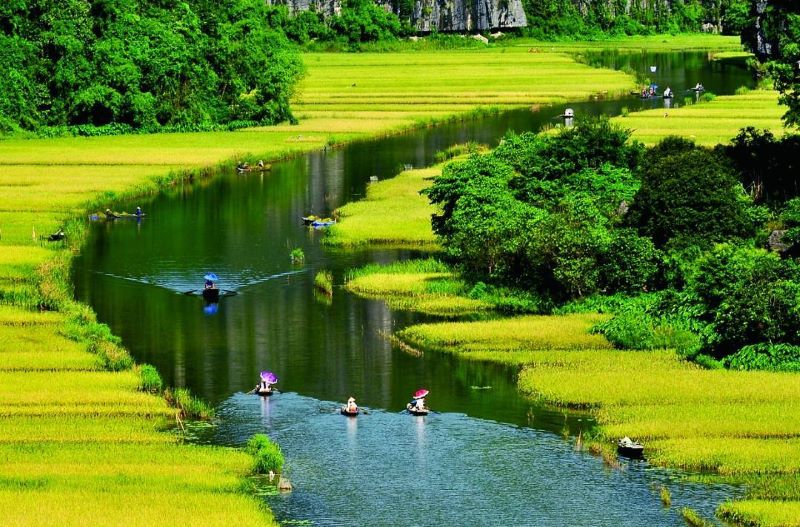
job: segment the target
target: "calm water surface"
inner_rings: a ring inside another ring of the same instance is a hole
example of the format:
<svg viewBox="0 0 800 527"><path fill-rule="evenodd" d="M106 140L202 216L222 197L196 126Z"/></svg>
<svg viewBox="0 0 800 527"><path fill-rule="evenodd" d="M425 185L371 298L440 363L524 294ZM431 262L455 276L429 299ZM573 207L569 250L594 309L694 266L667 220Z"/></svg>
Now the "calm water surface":
<svg viewBox="0 0 800 527"><path fill-rule="evenodd" d="M199 441L240 445L254 432L268 432L286 452L288 475L296 489L291 493L266 499L282 521L307 520L319 525L682 525L677 510L688 505L710 516L719 502L735 494L735 488L681 483L679 474L653 469L642 463L624 463L623 470L607 471L599 459L577 451L562 438L592 424L583 416L532 406L516 393L513 370L431 354L418 358L393 348L385 336L424 317L390 310L381 302L358 299L337 288L331 303L314 295L312 283L317 269L330 269L340 284L347 269L370 262L387 262L416 255L407 251L334 251L320 246L320 233L303 228L298 218L310 212L322 214L363 195L370 176L391 177L405 165L429 166L436 151L467 140L495 145L508 130L523 131L554 123L565 105L452 124L308 155L274 165L271 173L226 176L159 196L144 204L147 220L92 224L90 239L74 267L77 297L89 303L123 340L138 362L154 363L170 385L185 386L219 406L218 426L201 434ZM709 62L704 54L624 55L608 53L592 56L591 63L629 68L680 94L698 81L719 95L753 83L742 66L728 62ZM666 101L630 98L570 104L577 114L618 114L622 108L659 107ZM197 297L182 293L200 287L206 271L217 272L220 286L238 293L222 299L214 313ZM437 412L426 418L414 418L399 411L420 385L431 389L430 404ZM267 400L247 395L262 368L277 372L283 392ZM373 411L354 420L335 414L338 403L352 394ZM673 490L673 509L662 509L656 488L663 483ZM287 256L294 246L304 249L307 264L293 267Z"/></svg>

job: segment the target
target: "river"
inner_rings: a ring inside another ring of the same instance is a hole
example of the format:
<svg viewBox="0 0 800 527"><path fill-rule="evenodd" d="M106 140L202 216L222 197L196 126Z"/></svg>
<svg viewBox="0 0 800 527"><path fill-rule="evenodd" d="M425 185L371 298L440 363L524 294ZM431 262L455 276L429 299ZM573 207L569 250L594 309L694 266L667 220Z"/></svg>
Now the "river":
<svg viewBox="0 0 800 527"><path fill-rule="evenodd" d="M280 520L318 525L683 525L678 509L687 505L710 517L718 503L740 492L736 488L688 483L681 473L654 468L643 462L623 462L621 470L607 470L600 459L574 448L574 434L592 425L589 417L532 405L517 394L514 370L432 354L417 358L392 347L385 335L425 318L388 309L383 302L359 299L337 287L330 303L313 294L313 276L320 269L332 270L338 285L351 267L415 256L411 251L383 250L334 251L320 245L321 233L302 226L300 217L310 212L324 214L363 195L370 177L389 178L406 165L421 167L432 164L436 151L470 140L494 146L508 130L536 130L551 123L569 105L578 116L663 106L665 101L627 97L518 111L434 127L303 156L274 164L271 173L228 174L139 202L148 213L146 220L93 223L87 243L73 267L77 298L90 304L139 361L154 364L169 385L186 387L218 406L217 425L200 434L199 441L228 445L242 444L252 433L265 432L281 444L294 492L264 498ZM629 68L680 94L700 80L715 94L730 94L753 81L740 63L710 61L705 53L625 54L610 52L590 56L590 64ZM212 312L199 298L181 293L201 287L203 273L217 272L221 288L237 291ZM418 419L401 412L411 393L422 385L432 391L428 401L436 413ZM246 395L264 368L278 373L281 393L267 399ZM372 411L353 420L336 414L337 405L352 395ZM657 489L664 484L673 492L673 507L662 508ZM305 265L291 264L288 253L299 246L305 253Z"/></svg>

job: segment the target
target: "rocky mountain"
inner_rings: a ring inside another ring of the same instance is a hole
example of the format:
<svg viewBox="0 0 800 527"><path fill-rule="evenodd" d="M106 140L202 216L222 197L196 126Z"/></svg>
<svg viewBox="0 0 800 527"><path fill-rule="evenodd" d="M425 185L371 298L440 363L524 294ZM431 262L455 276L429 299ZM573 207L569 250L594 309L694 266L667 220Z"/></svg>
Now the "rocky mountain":
<svg viewBox="0 0 800 527"><path fill-rule="evenodd" d="M492 31L525 27L527 23L522 0L414 0L410 18L411 25L421 32L439 31L444 32L461 32ZM341 12L341 0L270 0L274 4L286 5L292 13L312 9L327 16L332 16ZM397 2L392 0L375 0L388 11L400 14Z"/></svg>

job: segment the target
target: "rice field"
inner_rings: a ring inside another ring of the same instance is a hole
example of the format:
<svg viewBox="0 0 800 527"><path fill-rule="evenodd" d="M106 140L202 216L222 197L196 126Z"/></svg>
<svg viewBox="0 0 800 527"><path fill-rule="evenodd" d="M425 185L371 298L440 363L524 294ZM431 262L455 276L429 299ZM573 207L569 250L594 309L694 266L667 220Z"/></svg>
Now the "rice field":
<svg viewBox="0 0 800 527"><path fill-rule="evenodd" d="M690 138L700 145L711 146L728 143L743 127L752 126L761 129L767 129L779 136L785 133L781 118L786 109L778 105L778 92L767 90L754 90L742 95L720 96L711 101L667 110L661 109L638 112L614 118L616 123L633 130L633 137L649 146L669 135L678 135Z"/></svg>
<svg viewBox="0 0 800 527"><path fill-rule="evenodd" d="M325 244L333 246L385 245L396 247L404 247L437 249L436 238L431 228L430 217L436 210L419 191L430 185L430 180L441 174L441 165L428 168L405 171L391 179L369 184L365 199L349 203L337 209L338 223L329 228L324 240Z"/></svg>
<svg viewBox="0 0 800 527"><path fill-rule="evenodd" d="M800 374L707 370L682 360L671 350L637 351L614 350L601 336L589 333L591 327L600 320L600 315L563 315L559 316L524 317L480 322L453 322L412 326L397 333L400 340L414 348L454 353L469 359L520 365L518 388L531 398L567 408L592 409L597 418L606 450L618 437L627 436L645 442L649 463L726 476L725 481L751 484L748 499L720 505L719 516L747 525L774 526L800 525Z"/></svg>
<svg viewBox="0 0 800 527"><path fill-rule="evenodd" d="M566 54L595 44L548 45L548 51L524 40L513 46L498 46L472 52L467 50L384 54L306 55L308 74L295 97L295 112L301 124L225 132L44 139L8 139L0 141L0 272L0 507L3 525L22 526L50 523L68 526L92 524L159 525L275 525L270 512L245 492L251 487L243 477L252 469L253 458L237 450L187 446L173 430L177 414L161 397L140 392L137 371L105 372L100 357L89 352L91 341L65 337L75 307L63 295L67 287L50 262L69 263L65 254L80 243L81 229L68 230L68 243L48 244L42 238L90 208L105 206L118 197L155 192L187 178L212 174L216 166L230 165L239 160L276 159L347 141L382 135L487 108L506 108L590 97L597 92L617 93L631 89L635 79L622 73L592 69L569 58ZM636 42L633 47L686 46L680 38ZM44 297L57 297L55 305L68 307L67 313L34 310ZM727 50L732 43L718 38L709 46ZM433 299L444 307L450 298ZM605 46L620 47L621 43L607 42Z"/></svg>

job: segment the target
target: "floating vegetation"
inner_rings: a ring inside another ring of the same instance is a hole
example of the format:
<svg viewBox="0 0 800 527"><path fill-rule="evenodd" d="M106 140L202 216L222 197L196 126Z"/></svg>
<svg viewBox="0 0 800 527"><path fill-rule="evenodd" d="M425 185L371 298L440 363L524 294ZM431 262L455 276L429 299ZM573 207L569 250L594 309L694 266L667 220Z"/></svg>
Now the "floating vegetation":
<svg viewBox="0 0 800 527"><path fill-rule="evenodd" d="M322 270L317 272L314 279L314 285L316 289L324 293L329 296L332 296L333 292L333 275L331 271L327 270Z"/></svg>
<svg viewBox="0 0 800 527"><path fill-rule="evenodd" d="M302 248L297 248L291 249L289 256L292 263L299 264L303 264L305 260L305 254Z"/></svg>
<svg viewBox="0 0 800 527"><path fill-rule="evenodd" d="M669 508L672 502L671 494L669 490L666 486L662 485L660 488L659 493L661 501L664 507Z"/></svg>

